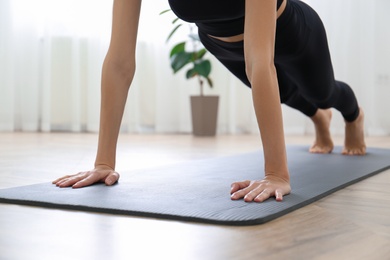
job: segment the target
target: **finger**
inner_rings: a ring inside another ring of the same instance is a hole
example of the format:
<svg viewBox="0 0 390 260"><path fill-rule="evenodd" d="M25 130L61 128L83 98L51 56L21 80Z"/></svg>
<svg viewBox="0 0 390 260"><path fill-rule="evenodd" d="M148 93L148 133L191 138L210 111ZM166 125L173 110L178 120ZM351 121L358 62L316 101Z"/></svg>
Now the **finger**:
<svg viewBox="0 0 390 260"><path fill-rule="evenodd" d="M101 177L99 175L95 174L91 174L86 177L81 179L72 185L72 188L80 188L92 185L93 184L100 181L101 179Z"/></svg>
<svg viewBox="0 0 390 260"><path fill-rule="evenodd" d="M283 192L280 190L276 190L275 193L276 201L282 201L283 199Z"/></svg>
<svg viewBox="0 0 390 260"><path fill-rule="evenodd" d="M250 185L250 181L249 180L245 180L247 181L236 182L231 185L231 194L235 193L237 191L245 188L249 186Z"/></svg>
<svg viewBox="0 0 390 260"><path fill-rule="evenodd" d="M56 183L57 186L60 187L68 187L73 185L83 179L87 175L83 174L79 174L72 176L66 179L64 179Z"/></svg>
<svg viewBox="0 0 390 260"><path fill-rule="evenodd" d="M253 184L249 185L249 186L239 190L232 194L231 197L234 200L244 198L245 196L253 190L257 188L255 184Z"/></svg>
<svg viewBox="0 0 390 260"><path fill-rule="evenodd" d="M56 184L61 181L65 179L69 178L73 175L67 175L62 177L61 177L53 181L52 184Z"/></svg>
<svg viewBox="0 0 390 260"><path fill-rule="evenodd" d="M105 180L105 184L109 186L113 185L114 184L118 181L120 176L119 173L115 172L111 172L107 178Z"/></svg>
<svg viewBox="0 0 390 260"><path fill-rule="evenodd" d="M253 201L256 197L264 191L265 190L261 187L257 187L253 189L247 193L244 197L244 201L249 202Z"/></svg>
<svg viewBox="0 0 390 260"><path fill-rule="evenodd" d="M269 190L265 189L262 192L254 198L254 201L257 202L262 202L266 200L272 196L273 195Z"/></svg>
<svg viewBox="0 0 390 260"><path fill-rule="evenodd" d="M75 177L73 176L71 176L67 178L64 178L56 182L56 186L60 187L62 185L65 183L66 183L72 179L73 178Z"/></svg>

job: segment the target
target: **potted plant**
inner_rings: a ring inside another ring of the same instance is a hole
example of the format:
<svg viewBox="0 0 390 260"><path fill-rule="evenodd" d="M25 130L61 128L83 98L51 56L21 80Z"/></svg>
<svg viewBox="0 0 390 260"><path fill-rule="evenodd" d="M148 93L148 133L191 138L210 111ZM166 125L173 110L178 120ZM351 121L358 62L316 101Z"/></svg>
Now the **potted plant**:
<svg viewBox="0 0 390 260"><path fill-rule="evenodd" d="M206 82L211 89L213 86L213 82L210 77L211 69L212 69L210 60L204 57L207 53L207 51L203 46L200 41L198 34L194 33L195 25L187 23L176 17L172 22L174 27L168 36L166 42L168 42L175 33L185 24L189 26L189 33L187 39L176 44L172 47L169 56L170 60L170 64L174 74L186 68L187 70L185 75L187 79L195 79L199 82L200 94L195 96L190 97L192 120L192 124L193 134L196 136L214 136L216 133L218 110L219 96L213 95L204 95L204 85ZM170 9L160 12L160 15L170 11Z"/></svg>

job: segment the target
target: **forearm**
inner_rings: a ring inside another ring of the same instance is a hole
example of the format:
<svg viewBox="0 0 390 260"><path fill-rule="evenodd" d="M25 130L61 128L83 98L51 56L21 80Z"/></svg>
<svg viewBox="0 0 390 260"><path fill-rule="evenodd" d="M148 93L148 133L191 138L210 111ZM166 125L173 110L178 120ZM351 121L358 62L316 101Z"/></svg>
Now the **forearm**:
<svg viewBox="0 0 390 260"><path fill-rule="evenodd" d="M94 167L103 165L108 166L114 169L115 167L116 149L119 132L128 92L134 73L134 66L128 66L125 70L123 66L118 65L109 58L106 58L103 67L102 75L101 92L100 124L98 147L96 159Z"/></svg>
<svg viewBox="0 0 390 260"><path fill-rule="evenodd" d="M275 175L289 181L289 176L287 164L287 160L284 135L282 113L275 67L271 64L269 68L255 69L253 74L250 79L252 86L252 93L255 111L261 135L263 145L265 165L265 175Z"/></svg>

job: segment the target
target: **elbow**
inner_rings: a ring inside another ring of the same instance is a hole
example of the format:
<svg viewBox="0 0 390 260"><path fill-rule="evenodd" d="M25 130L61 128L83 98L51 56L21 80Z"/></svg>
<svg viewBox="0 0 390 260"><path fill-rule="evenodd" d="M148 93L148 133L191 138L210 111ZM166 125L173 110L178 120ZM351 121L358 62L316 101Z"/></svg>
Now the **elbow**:
<svg viewBox="0 0 390 260"><path fill-rule="evenodd" d="M269 79L269 77L276 77L276 71L273 59L272 58L264 57L260 57L256 58L252 58L248 60L246 60L246 74L251 85L257 85L258 81L261 80Z"/></svg>
<svg viewBox="0 0 390 260"><path fill-rule="evenodd" d="M117 83L116 85L122 86L126 88L129 88L133 79L135 73L136 65L135 59L130 59L126 60L122 59L116 59L111 57L107 55L104 61L103 66L103 71L102 75L104 79L113 80Z"/></svg>

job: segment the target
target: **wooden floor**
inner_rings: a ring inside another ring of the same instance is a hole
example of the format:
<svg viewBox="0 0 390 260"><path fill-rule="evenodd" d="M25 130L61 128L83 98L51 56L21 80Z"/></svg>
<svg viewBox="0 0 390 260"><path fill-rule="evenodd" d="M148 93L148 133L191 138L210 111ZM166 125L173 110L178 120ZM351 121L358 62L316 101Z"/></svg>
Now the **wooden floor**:
<svg viewBox="0 0 390 260"><path fill-rule="evenodd" d="M263 225L244 227L236 227L209 225L123 216L0 204L0 260L37 259L179 259L187 260L192 259L340 259L390 259L390 169L333 194L319 201ZM93 134L62 134L10 133L0 135L0 188L4 188L50 181L59 176L84 170L90 169L94 160L97 136ZM215 138L196 138L189 135L121 135L118 150L118 163L117 168L123 175L131 170L205 158L209 158L257 150L260 148L259 137L250 135L238 136L219 136ZM390 137L384 138L369 138L367 142L369 146L390 148ZM287 137L287 144L310 144L313 139L309 137ZM337 138L336 145L342 144L342 138Z"/></svg>

